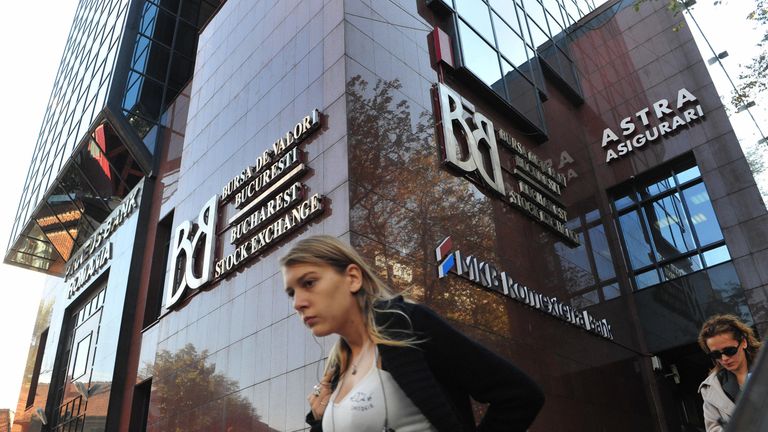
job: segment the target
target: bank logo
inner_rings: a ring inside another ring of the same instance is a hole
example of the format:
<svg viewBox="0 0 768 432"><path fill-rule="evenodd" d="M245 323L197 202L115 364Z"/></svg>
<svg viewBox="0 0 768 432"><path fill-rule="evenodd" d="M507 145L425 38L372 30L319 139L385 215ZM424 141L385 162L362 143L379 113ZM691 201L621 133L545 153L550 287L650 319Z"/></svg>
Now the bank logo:
<svg viewBox="0 0 768 432"><path fill-rule="evenodd" d="M444 162L472 176L478 175L481 181L503 196L506 195L493 123L481 113L475 111L474 106L453 90L442 84L438 84L444 156Z"/></svg>
<svg viewBox="0 0 768 432"><path fill-rule="evenodd" d="M455 257L452 251L453 246L451 237L448 236L438 245L435 251L436 257L438 263L438 277L441 278L445 277L451 269L455 268Z"/></svg>
<svg viewBox="0 0 768 432"><path fill-rule="evenodd" d="M186 221L179 224L174 233L173 242L171 246L171 256L169 278L165 304L165 308L169 309L181 299L187 288L195 290L212 280L212 266L215 243L218 195L214 195L201 210L196 222Z"/></svg>
<svg viewBox="0 0 768 432"><path fill-rule="evenodd" d="M450 272L461 278L517 301L530 307L560 320L608 339L613 339L612 328L609 322L605 319L596 318L588 311L579 309L571 305L569 300L563 301L556 297L543 294L514 279L507 271L502 271L492 262L484 260L472 255L463 254L459 249L454 250L452 240L450 236L442 240L435 250L438 266L438 278L444 278Z"/></svg>

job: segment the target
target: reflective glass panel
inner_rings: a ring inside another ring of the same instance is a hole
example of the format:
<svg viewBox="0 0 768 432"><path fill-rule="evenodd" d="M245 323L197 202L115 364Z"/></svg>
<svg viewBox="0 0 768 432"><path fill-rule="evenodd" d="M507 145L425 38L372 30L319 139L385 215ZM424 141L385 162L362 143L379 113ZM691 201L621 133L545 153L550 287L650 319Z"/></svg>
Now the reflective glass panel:
<svg viewBox="0 0 768 432"><path fill-rule="evenodd" d="M646 288L660 283L660 279L656 269L652 269L650 270L636 275L635 277L636 287L638 290Z"/></svg>
<svg viewBox="0 0 768 432"><path fill-rule="evenodd" d="M695 249L693 237L679 194L675 193L644 206L645 212L648 218L658 255L664 257L670 257Z"/></svg>
<svg viewBox="0 0 768 432"><path fill-rule="evenodd" d="M710 267L730 260L731 258L727 247L728 246L724 245L704 252L702 253L706 266Z"/></svg>
<svg viewBox="0 0 768 432"><path fill-rule="evenodd" d="M648 186L643 190L641 192L644 198L647 197L654 196L675 187L674 177L670 176L669 177L659 180Z"/></svg>
<svg viewBox="0 0 768 432"><path fill-rule="evenodd" d="M723 240L723 236L704 183L699 183L682 191L690 214L691 220L697 235L700 245L703 246Z"/></svg>
<svg viewBox="0 0 768 432"><path fill-rule="evenodd" d="M690 180L700 177L700 172L699 167L695 166L682 172L677 174L677 179L680 184L684 183Z"/></svg>
<svg viewBox="0 0 768 432"><path fill-rule="evenodd" d="M489 42L494 41L488 6L481 0L456 0L456 9L461 17Z"/></svg>
<svg viewBox="0 0 768 432"><path fill-rule="evenodd" d="M567 289L572 292L577 292L594 285L595 281L590 266L584 241L583 233L579 233L580 246L572 248L561 243L557 243L556 248L560 261L561 273L567 281Z"/></svg>
<svg viewBox="0 0 768 432"><path fill-rule="evenodd" d="M528 62L525 44L518 34L517 34L494 13L494 23L496 31L498 45L501 52L512 65L519 67Z"/></svg>
<svg viewBox="0 0 768 432"><path fill-rule="evenodd" d="M602 287L604 299L608 300L619 297L621 294L620 289L618 283L613 283Z"/></svg>
<svg viewBox="0 0 768 432"><path fill-rule="evenodd" d="M499 16L504 19L509 26L519 34L524 34L520 29L516 13L514 2L510 0L491 0L490 5Z"/></svg>
<svg viewBox="0 0 768 432"><path fill-rule="evenodd" d="M571 303L574 308L582 309L599 303L599 296L597 291L593 290L586 293L575 296L571 299Z"/></svg>
<svg viewBox="0 0 768 432"><path fill-rule="evenodd" d="M460 20L459 27L459 31L462 43L462 53L465 66L469 69L488 86L492 86L500 81L501 75L497 54L493 48L482 40L479 36L462 22Z"/></svg>
<svg viewBox="0 0 768 432"><path fill-rule="evenodd" d="M639 215L637 211L632 211L618 218L632 268L635 269L641 268L651 264L653 254L649 240L646 237Z"/></svg>
<svg viewBox="0 0 768 432"><path fill-rule="evenodd" d="M603 225L599 225L589 229L589 236L591 243L592 251L599 279L602 280L606 280L615 277L615 272L608 243Z"/></svg>
<svg viewBox="0 0 768 432"><path fill-rule="evenodd" d="M678 260L672 263L662 266L662 273L666 280L672 280L703 269L700 257L697 255L693 255L693 256Z"/></svg>

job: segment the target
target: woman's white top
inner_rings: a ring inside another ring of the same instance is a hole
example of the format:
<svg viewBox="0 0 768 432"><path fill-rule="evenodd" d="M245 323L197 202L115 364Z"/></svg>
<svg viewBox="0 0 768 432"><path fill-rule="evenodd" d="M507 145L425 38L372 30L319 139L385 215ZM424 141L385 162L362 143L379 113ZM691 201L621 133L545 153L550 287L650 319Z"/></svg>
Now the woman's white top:
<svg viewBox="0 0 768 432"><path fill-rule="evenodd" d="M388 427L393 429L397 432L433 432L437 431L403 391L389 372L380 369L376 366L378 357L378 349L372 366L364 378L354 386L344 398L338 403L329 403L325 410L322 421L322 427L324 432L382 432L385 424L385 411L388 422ZM340 384L333 393L328 401L335 401L341 386Z"/></svg>

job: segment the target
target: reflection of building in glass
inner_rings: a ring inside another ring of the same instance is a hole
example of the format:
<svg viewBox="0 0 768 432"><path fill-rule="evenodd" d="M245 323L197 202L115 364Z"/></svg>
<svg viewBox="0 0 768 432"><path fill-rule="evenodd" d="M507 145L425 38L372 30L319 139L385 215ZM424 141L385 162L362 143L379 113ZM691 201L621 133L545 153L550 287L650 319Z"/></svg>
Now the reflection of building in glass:
<svg viewBox="0 0 768 432"><path fill-rule="evenodd" d="M591 0L545 0L543 4L536 0L509 1L493 0L486 2L482 0L441 0L449 7L456 11L454 26L462 65L531 123L538 132L545 134L547 129L541 106L547 92L543 73L550 73L556 78L556 82L577 99L582 99L577 71L569 52L568 37L569 29L574 23L594 9L595 5Z"/></svg>
<svg viewBox="0 0 768 432"><path fill-rule="evenodd" d="M720 227L698 167L683 161L675 168L638 179L618 188L614 204L619 226L624 239L624 248L627 252L636 289L641 289L731 260Z"/></svg>
<svg viewBox="0 0 768 432"><path fill-rule="evenodd" d="M36 146L19 205L6 258L7 263L42 270L51 274L62 274L63 264L143 176L152 170L152 162L161 114L191 77L198 31L217 5L218 1L139 1L113 0L107 3L81 2L77 10Z"/></svg>
<svg viewBox="0 0 768 432"><path fill-rule="evenodd" d="M306 395L318 381L333 338L314 340L285 295L278 259L297 238L320 233L340 236L358 249L387 284L426 304L470 337L519 366L543 386L548 401L530 431L659 431L701 427L696 388L709 367L694 341L699 324L712 313L733 312L766 333L765 299L768 215L688 29L667 31L676 21L659 2L613 1L600 6L580 0L276 1L127 0L81 3L43 126L5 261L52 275L39 310L14 425L19 431L305 430ZM647 143L634 138L670 129ZM680 373L679 383L669 380L673 364ZM608 163L608 151L625 152Z"/></svg>

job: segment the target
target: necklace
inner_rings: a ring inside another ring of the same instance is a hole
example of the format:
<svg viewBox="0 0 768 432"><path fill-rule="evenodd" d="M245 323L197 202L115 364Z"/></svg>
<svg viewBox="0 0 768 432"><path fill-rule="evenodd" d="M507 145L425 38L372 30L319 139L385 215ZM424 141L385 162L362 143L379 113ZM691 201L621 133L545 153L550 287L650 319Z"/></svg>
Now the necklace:
<svg viewBox="0 0 768 432"><path fill-rule="evenodd" d="M358 362L353 363L351 367L351 373L352 375L356 375L358 367L364 356L367 352L366 350L362 351L357 361Z"/></svg>
<svg viewBox="0 0 768 432"><path fill-rule="evenodd" d="M378 368L378 349L374 348L374 361L373 366L376 370L382 393L385 413L384 420L384 424L382 432L396 432L395 429L389 427L388 420L388 408L386 396L386 393L381 375L381 372ZM328 409L330 412L331 424L333 432L336 432L334 413L335 409L334 404L330 402ZM340 389L343 385L344 378L342 377L336 390ZM336 391L334 391L329 400L332 402L336 397ZM356 371L352 371L353 375Z"/></svg>

